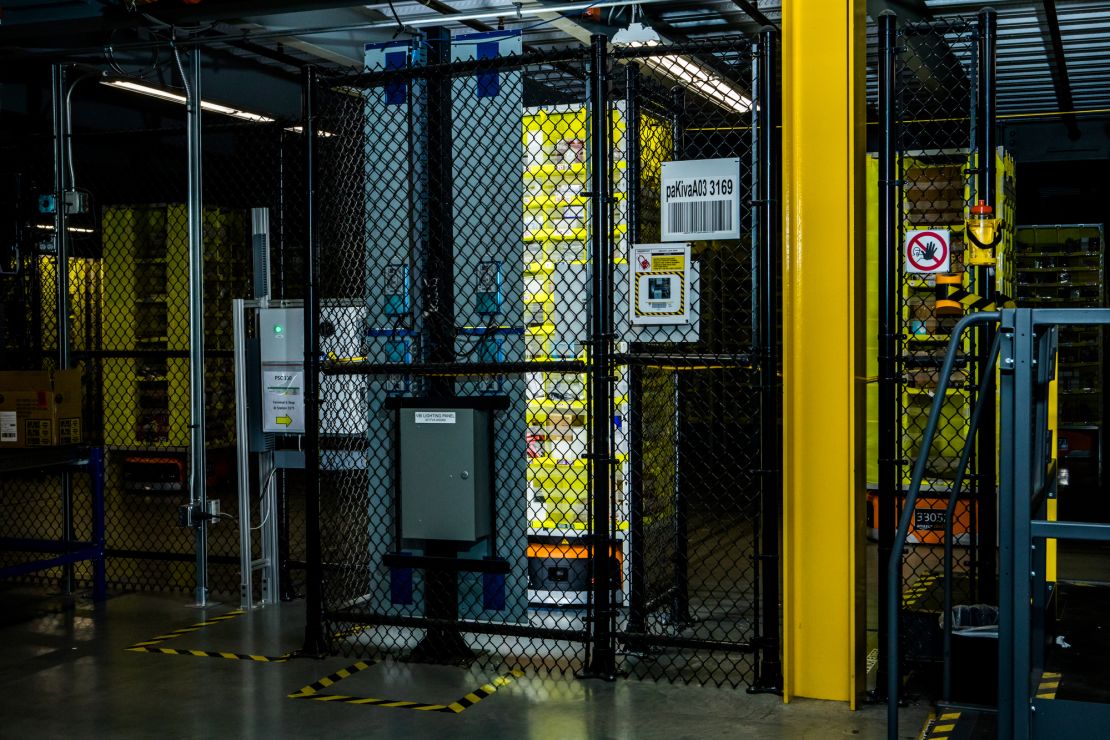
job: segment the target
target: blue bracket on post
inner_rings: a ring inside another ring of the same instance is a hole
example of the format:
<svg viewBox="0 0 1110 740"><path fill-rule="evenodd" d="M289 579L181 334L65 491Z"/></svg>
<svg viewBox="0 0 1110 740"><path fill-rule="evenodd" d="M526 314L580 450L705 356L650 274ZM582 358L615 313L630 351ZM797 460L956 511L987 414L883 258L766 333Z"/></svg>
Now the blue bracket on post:
<svg viewBox="0 0 1110 740"><path fill-rule="evenodd" d="M482 71L477 74L477 97L496 97L499 93L499 73L495 71ZM477 44L476 56L478 60L494 59L498 57L500 45L498 41L491 41Z"/></svg>
<svg viewBox="0 0 1110 740"><path fill-rule="evenodd" d="M391 41L378 43L369 43L364 45L364 62L368 71L397 71L410 67L410 57L413 66L421 66L422 60L419 54L415 52L411 41ZM385 105L404 105L408 98L409 83L403 79L391 79L382 86Z"/></svg>
<svg viewBox="0 0 1110 740"><path fill-rule="evenodd" d="M413 569L401 567L390 567L390 596L392 605L412 605L414 600ZM402 557L412 553L401 552Z"/></svg>
<svg viewBox="0 0 1110 740"><path fill-rule="evenodd" d="M522 49L522 36L519 30L506 31L502 30L459 35L453 39L453 61L474 60L478 61L495 59L520 53ZM495 69L479 69L474 75L477 98L497 97L500 93L500 72ZM472 53L469 47L474 47Z"/></svg>
<svg viewBox="0 0 1110 740"><path fill-rule="evenodd" d="M97 555L93 563L93 598L98 601L106 598L106 541L105 518L105 469L103 448L90 448L88 466L93 485L92 494L92 541Z"/></svg>
<svg viewBox="0 0 1110 740"><path fill-rule="evenodd" d="M506 608L506 582L505 575L500 573L483 573L483 607L485 610L502 611Z"/></svg>

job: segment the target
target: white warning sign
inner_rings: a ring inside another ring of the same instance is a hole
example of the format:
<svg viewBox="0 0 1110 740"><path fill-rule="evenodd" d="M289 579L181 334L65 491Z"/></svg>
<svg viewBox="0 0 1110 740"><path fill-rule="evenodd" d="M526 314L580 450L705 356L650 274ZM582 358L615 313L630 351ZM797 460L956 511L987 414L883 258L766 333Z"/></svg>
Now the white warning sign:
<svg viewBox="0 0 1110 740"><path fill-rule="evenodd" d="M634 325L690 325L690 273L691 261L689 244L642 244L633 246L630 254L629 315L630 323Z"/></svg>
<svg viewBox="0 0 1110 740"><path fill-rule="evenodd" d="M910 273L945 273L950 271L950 230L936 229L907 231L904 251L905 261L905 272Z"/></svg>
<svg viewBox="0 0 1110 740"><path fill-rule="evenodd" d="M300 370L263 370L263 431L269 433L288 433L292 434L305 433L304 392L304 375Z"/></svg>

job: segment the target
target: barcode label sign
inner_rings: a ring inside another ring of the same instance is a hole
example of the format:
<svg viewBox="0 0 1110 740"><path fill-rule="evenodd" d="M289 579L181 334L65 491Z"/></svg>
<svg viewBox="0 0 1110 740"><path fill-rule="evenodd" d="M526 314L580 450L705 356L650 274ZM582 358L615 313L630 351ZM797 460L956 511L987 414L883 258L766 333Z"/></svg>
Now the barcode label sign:
<svg viewBox="0 0 1110 740"><path fill-rule="evenodd" d="M739 238L740 202L741 187L739 158L716 159L664 162L662 166L661 219L662 240L666 242L679 241Z"/></svg>
<svg viewBox="0 0 1110 740"><path fill-rule="evenodd" d="M668 204L670 228L673 232L691 236L711 233L732 231L732 202L728 200L715 200L713 201L695 201L672 203Z"/></svg>
<svg viewBox="0 0 1110 740"><path fill-rule="evenodd" d="M17 412L13 411L8 411L4 412L0 412L0 443L18 443L18 433Z"/></svg>

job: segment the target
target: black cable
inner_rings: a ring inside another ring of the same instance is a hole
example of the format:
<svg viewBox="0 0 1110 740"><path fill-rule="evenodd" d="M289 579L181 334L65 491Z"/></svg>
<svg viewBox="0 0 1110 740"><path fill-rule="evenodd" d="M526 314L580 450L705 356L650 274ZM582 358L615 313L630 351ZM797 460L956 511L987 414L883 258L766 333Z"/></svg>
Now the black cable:
<svg viewBox="0 0 1110 740"><path fill-rule="evenodd" d="M393 37L395 40L401 33L405 32L404 26L400 19L394 4L393 0L389 0L389 6L392 13L397 24L398 28Z"/></svg>

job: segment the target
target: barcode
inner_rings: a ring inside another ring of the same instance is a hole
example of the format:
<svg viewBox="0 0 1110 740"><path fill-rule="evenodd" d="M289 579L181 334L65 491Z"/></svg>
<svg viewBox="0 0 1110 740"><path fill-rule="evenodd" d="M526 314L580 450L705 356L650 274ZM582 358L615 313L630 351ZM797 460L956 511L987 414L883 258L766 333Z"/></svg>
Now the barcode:
<svg viewBox="0 0 1110 740"><path fill-rule="evenodd" d="M732 230L732 200L721 200L668 203L670 233L698 234Z"/></svg>

